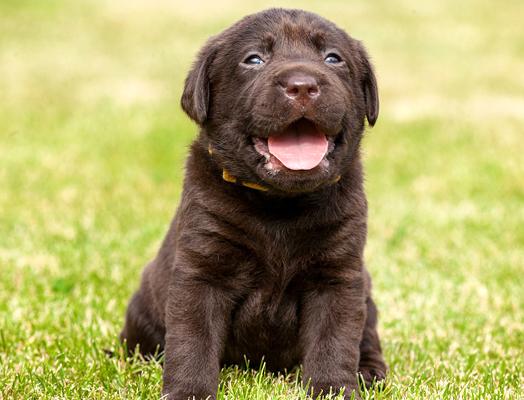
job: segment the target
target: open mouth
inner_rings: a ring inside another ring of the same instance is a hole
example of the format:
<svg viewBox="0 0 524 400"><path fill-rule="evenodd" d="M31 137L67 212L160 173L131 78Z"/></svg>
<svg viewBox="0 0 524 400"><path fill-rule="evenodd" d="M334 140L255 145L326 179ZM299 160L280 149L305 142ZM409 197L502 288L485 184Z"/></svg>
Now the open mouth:
<svg viewBox="0 0 524 400"><path fill-rule="evenodd" d="M257 137L253 137L254 146L256 151L266 158L266 168L270 170L277 171L284 167L290 170L311 170L320 165L327 164L326 156L333 150L334 146L332 138L328 138L314 123L304 118L302 118L287 126L283 131L271 133L267 139Z"/></svg>

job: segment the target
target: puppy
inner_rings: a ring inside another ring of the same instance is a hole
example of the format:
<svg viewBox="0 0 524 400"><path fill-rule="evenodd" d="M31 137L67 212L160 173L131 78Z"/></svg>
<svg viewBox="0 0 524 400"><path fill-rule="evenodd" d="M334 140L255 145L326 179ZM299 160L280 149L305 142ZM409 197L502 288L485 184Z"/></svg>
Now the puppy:
<svg viewBox="0 0 524 400"><path fill-rule="evenodd" d="M346 397L358 396L358 371L368 383L385 378L386 370L376 328L376 308L370 296L370 278L364 266L363 256L367 226L367 208L359 147L366 121L372 126L377 119L379 107L376 79L364 47L334 24L314 14L299 10L272 9L248 16L205 43L187 77L181 102L184 110L201 128L190 150L180 205L156 258L144 270L141 285L130 301L121 340L145 355L164 350L163 394L170 400L215 398L220 368L223 364L242 363L245 355L255 365L264 357L268 370L283 370L301 363L304 382L309 383L313 396L345 387Z"/></svg>

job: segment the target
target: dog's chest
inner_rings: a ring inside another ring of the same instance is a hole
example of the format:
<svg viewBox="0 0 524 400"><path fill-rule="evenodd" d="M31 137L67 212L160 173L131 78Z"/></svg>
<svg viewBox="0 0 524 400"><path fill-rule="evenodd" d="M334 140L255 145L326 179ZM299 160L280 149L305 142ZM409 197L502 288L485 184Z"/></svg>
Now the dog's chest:
<svg viewBox="0 0 524 400"><path fill-rule="evenodd" d="M300 314L300 285L294 280L284 286L281 282L267 282L267 284L260 284L251 290L238 305L232 316L232 321L230 335L230 354L237 354L232 358L247 356L252 362L258 362L263 356L269 368L273 365L283 365L296 363L296 349L298 337Z"/></svg>
<svg viewBox="0 0 524 400"><path fill-rule="evenodd" d="M302 298L315 285L312 274L326 257L325 252L333 233L326 230L310 230L279 226L275 224L260 224L265 227L243 237L246 241L244 258L252 261L242 271L242 281L246 289L232 312L228 345L226 351L226 359L235 363L243 363L244 354L251 362L256 363L263 358L270 370L272 366L291 367L298 362L299 352L299 338Z"/></svg>
<svg viewBox="0 0 524 400"><path fill-rule="evenodd" d="M299 326L301 298L309 285L308 273L317 263L317 254L310 254L307 243L311 236L310 233L297 233L278 237L269 236L259 241L260 245L256 252L252 254L254 261L251 266L250 277L246 279L249 288L240 301L233 315L233 329L239 339L247 338L251 342L273 346L275 341L282 341L297 336Z"/></svg>

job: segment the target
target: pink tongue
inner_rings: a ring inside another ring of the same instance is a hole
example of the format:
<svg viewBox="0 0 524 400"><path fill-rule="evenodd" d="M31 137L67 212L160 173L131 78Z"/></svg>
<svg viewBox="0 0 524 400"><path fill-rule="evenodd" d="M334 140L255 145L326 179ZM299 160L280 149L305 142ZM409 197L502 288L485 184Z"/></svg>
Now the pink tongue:
<svg viewBox="0 0 524 400"><path fill-rule="evenodd" d="M273 155L289 169L294 170L308 170L312 169L318 165L326 154L328 147L328 142L324 134L318 131L313 124L306 121L300 121L285 130L282 134L275 136L269 136L268 141L269 152Z"/></svg>

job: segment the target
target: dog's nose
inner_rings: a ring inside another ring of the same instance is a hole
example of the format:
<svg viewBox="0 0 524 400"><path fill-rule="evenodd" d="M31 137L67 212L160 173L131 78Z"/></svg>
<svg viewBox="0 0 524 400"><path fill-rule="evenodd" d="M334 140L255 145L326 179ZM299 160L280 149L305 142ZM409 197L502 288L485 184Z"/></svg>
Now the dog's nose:
<svg viewBox="0 0 524 400"><path fill-rule="evenodd" d="M317 80L313 76L302 74L292 74L284 80L281 84L287 97L291 99L299 102L304 105L319 96L320 90Z"/></svg>

